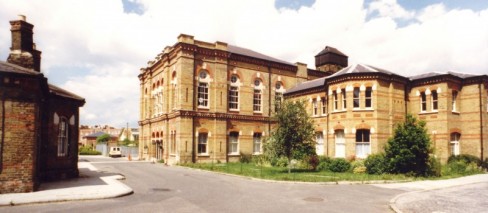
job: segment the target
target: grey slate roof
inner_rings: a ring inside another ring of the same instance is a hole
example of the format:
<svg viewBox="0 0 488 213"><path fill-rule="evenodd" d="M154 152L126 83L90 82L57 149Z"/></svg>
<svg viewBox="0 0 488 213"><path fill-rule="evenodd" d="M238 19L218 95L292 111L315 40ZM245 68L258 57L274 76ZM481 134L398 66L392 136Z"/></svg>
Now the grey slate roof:
<svg viewBox="0 0 488 213"><path fill-rule="evenodd" d="M42 75L42 73L29 69L19 66L18 65L2 61L0 61L0 72L4 72L21 74L34 75Z"/></svg>
<svg viewBox="0 0 488 213"><path fill-rule="evenodd" d="M230 45L228 45L228 50L229 52L241 55L248 56L260 59L271 61L294 66L294 64L278 59L262 54L252 50L236 46Z"/></svg>
<svg viewBox="0 0 488 213"><path fill-rule="evenodd" d="M288 90L284 93L287 94L293 93L295 92L305 90L322 86L324 86L326 77L322 77L324 78L320 78L309 81L303 82Z"/></svg>
<svg viewBox="0 0 488 213"><path fill-rule="evenodd" d="M49 84L49 90L51 94L57 95L59 96L77 100L82 101L83 101L84 103L85 99L79 96L61 88L54 85Z"/></svg>
<svg viewBox="0 0 488 213"><path fill-rule="evenodd" d="M392 72L382 69L374 67L369 65L361 64L353 64L355 65L351 65L337 72L332 75L327 77L328 78L332 78L343 75L353 73L383 73L389 75L399 75Z"/></svg>
<svg viewBox="0 0 488 213"><path fill-rule="evenodd" d="M451 75L464 79L477 76L482 76L480 75L470 74L464 73L460 73L449 71L445 72L431 72L418 75L412 76L409 77L410 80L415 80L432 77L446 75Z"/></svg>

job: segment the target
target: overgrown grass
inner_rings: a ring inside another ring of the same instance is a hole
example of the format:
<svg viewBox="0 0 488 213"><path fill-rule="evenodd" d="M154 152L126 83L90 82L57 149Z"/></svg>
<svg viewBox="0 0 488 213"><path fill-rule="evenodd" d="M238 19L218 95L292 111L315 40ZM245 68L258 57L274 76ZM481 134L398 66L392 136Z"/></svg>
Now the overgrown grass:
<svg viewBox="0 0 488 213"><path fill-rule="evenodd" d="M250 163L231 163L219 164L197 163L195 164L186 164L180 165L187 167L219 172L239 175L257 178L273 180L292 181L315 182L328 182L351 181L367 182L368 181L410 181L415 179L412 177L408 177L404 175L390 174L372 175L364 173L360 174L354 174L353 172L337 173L326 171L312 171L304 169L293 169L291 174L288 173L287 168L281 167L274 167L260 166Z"/></svg>

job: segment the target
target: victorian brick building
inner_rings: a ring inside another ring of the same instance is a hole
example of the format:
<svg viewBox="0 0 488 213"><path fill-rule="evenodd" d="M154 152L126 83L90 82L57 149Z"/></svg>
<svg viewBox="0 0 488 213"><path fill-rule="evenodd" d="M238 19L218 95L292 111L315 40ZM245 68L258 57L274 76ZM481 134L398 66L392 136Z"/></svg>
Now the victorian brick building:
<svg viewBox="0 0 488 213"><path fill-rule="evenodd" d="M362 64L348 66L348 57L337 49L328 46L315 57L316 70L308 69L306 64L299 63L293 64L246 49L221 42L210 43L199 41L188 35L179 35L177 44L166 48L140 72L140 156L145 159L164 159L170 163L183 162L236 161L241 154L261 154L264 137L268 135L274 124L271 118L283 98L307 100L309 112L315 120L317 145L317 154L335 157L346 157L354 155L362 159L371 153L380 152L393 132L395 124L404 120L408 112L426 121L436 154L444 160L451 154L465 153L483 157L487 156L488 137L487 132L488 108L488 77L484 75L470 75L451 72L445 73L430 73L413 77L407 77L385 70Z"/></svg>
<svg viewBox="0 0 488 213"><path fill-rule="evenodd" d="M11 21L12 45L7 62L0 61L0 184L0 193L23 192L29 192L35 190L41 181L78 176L78 135L79 107L83 106L85 102L83 98L50 84L40 71L41 52L36 49L33 40L33 25L25 21L25 17L21 16L20 20Z"/></svg>

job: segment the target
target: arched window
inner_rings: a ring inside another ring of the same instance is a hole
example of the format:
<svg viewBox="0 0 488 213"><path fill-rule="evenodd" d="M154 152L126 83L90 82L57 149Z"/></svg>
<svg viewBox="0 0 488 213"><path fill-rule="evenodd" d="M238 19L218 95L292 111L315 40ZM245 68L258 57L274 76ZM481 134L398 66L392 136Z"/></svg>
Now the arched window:
<svg viewBox="0 0 488 213"><path fill-rule="evenodd" d="M460 133L454 132L455 133L451 133L450 140L450 145L451 155L459 155L460 153L460 147L459 143L461 135Z"/></svg>
<svg viewBox="0 0 488 213"><path fill-rule="evenodd" d="M431 95L432 107L432 111L437 111L438 109L438 94L436 90L432 90L434 91L431 91Z"/></svg>
<svg viewBox="0 0 488 213"><path fill-rule="evenodd" d="M353 94L353 108L358 109L360 108L360 88L358 87L354 87Z"/></svg>
<svg viewBox="0 0 488 213"><path fill-rule="evenodd" d="M209 78L210 78L207 71L205 70L201 70L203 71L200 71L198 79L198 90L197 97L198 107L202 107L207 108L209 107Z"/></svg>
<svg viewBox="0 0 488 213"><path fill-rule="evenodd" d="M421 103L420 101L421 110L419 111L424 112L425 112L427 108L426 94L425 92L421 92L420 95L420 99Z"/></svg>
<svg viewBox="0 0 488 213"><path fill-rule="evenodd" d="M228 96L229 94L228 101L228 106L230 110L239 110L239 89L240 83L239 79L237 75L232 75L230 81L229 91Z"/></svg>
<svg viewBox="0 0 488 213"><path fill-rule="evenodd" d="M59 123L58 126L58 149L57 156L60 157L68 156L69 137L68 133L68 123L66 118L64 117L60 117Z"/></svg>
<svg viewBox="0 0 488 213"><path fill-rule="evenodd" d="M261 113L262 111L262 82L260 79L256 79L254 82L254 87L253 104L253 111L256 112Z"/></svg>
<svg viewBox="0 0 488 213"><path fill-rule="evenodd" d="M277 111L281 108L281 104L283 100L283 94L286 90L285 89L282 82L281 81L277 81L275 85L275 111Z"/></svg>

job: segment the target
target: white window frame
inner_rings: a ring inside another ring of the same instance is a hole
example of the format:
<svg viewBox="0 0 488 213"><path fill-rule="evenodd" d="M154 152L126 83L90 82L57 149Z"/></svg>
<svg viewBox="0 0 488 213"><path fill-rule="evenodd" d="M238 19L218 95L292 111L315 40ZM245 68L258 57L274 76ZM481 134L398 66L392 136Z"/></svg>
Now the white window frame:
<svg viewBox="0 0 488 213"><path fill-rule="evenodd" d="M361 92L359 87L354 87L353 92L353 109L360 109L360 94ZM357 107L356 105L357 103Z"/></svg>
<svg viewBox="0 0 488 213"><path fill-rule="evenodd" d="M324 136L323 132L320 131L315 133L316 149L316 154L321 156L324 155Z"/></svg>
<svg viewBox="0 0 488 213"><path fill-rule="evenodd" d="M259 132L255 132L253 135L253 153L256 154L261 154L262 152L262 133Z"/></svg>
<svg viewBox="0 0 488 213"><path fill-rule="evenodd" d="M452 92L452 112L457 112L457 101L458 91L454 90Z"/></svg>
<svg viewBox="0 0 488 213"><path fill-rule="evenodd" d="M327 99L325 97L321 97L321 111L322 115L326 115L327 113Z"/></svg>
<svg viewBox="0 0 488 213"><path fill-rule="evenodd" d="M356 145L356 157L361 158L366 158L370 153L371 155L371 134L370 130L366 129L358 129L360 130L356 130L356 137L355 141ZM358 134L361 134L361 141L358 141ZM368 132L368 137L366 138L364 133Z"/></svg>
<svg viewBox="0 0 488 213"><path fill-rule="evenodd" d="M253 84L254 87L253 92L253 112L256 113L262 113L263 109L263 103L262 105L263 99L262 100L263 94L263 84L261 80L256 78ZM260 82L257 82L258 81Z"/></svg>
<svg viewBox="0 0 488 213"><path fill-rule="evenodd" d="M235 86L230 86L229 89L229 95L228 106L230 111L239 111L239 87Z"/></svg>
<svg viewBox="0 0 488 213"><path fill-rule="evenodd" d="M210 82L211 80L210 75L207 70L201 70L199 73L198 77L197 96L197 104L198 108L202 108L207 109L210 107Z"/></svg>
<svg viewBox="0 0 488 213"><path fill-rule="evenodd" d="M317 99L313 99L312 102L312 115L314 116L318 116L318 101Z"/></svg>
<svg viewBox="0 0 488 213"><path fill-rule="evenodd" d="M198 140L197 151L198 155L208 155L208 133L204 132L205 133L199 133L198 136ZM206 152L202 152L201 150L201 147L204 147L205 151Z"/></svg>
<svg viewBox="0 0 488 213"><path fill-rule="evenodd" d="M239 154L239 132L236 132L232 131L234 132L229 132L229 147L228 154L232 155L236 155Z"/></svg>
<svg viewBox="0 0 488 213"><path fill-rule="evenodd" d="M420 92L420 112L426 112L427 108L427 101L426 92L424 91L425 92Z"/></svg>
<svg viewBox="0 0 488 213"><path fill-rule="evenodd" d="M347 110L347 100L346 89L341 89L342 105L342 110Z"/></svg>
<svg viewBox="0 0 488 213"><path fill-rule="evenodd" d="M366 87L365 94L365 107L366 109L370 109L373 108L373 92L372 87ZM368 106L368 99L369 101L369 105L371 106ZM369 91L369 95L368 97L368 93Z"/></svg>
<svg viewBox="0 0 488 213"><path fill-rule="evenodd" d="M432 90L434 91L431 91L431 110L435 112L437 112L439 107L438 104L438 94L436 90Z"/></svg>
<svg viewBox="0 0 488 213"><path fill-rule="evenodd" d="M339 129L341 130L335 130L335 134L334 132L335 138L335 157L338 158L345 158L346 154L345 141L345 133L343 129ZM343 149L343 155L339 155L337 151L338 149L338 145L341 145Z"/></svg>
<svg viewBox="0 0 488 213"><path fill-rule="evenodd" d="M282 82L281 81L277 81L275 85L275 103L275 112L279 110L283 101L283 95L286 90L284 87Z"/></svg>
<svg viewBox="0 0 488 213"><path fill-rule="evenodd" d="M460 140L461 134L457 132L452 132L450 136L450 147L451 155L455 155L456 156L460 154L460 146L459 142Z"/></svg>
<svg viewBox="0 0 488 213"><path fill-rule="evenodd" d="M336 91L333 91L333 92L332 96L333 94L334 104L334 111L338 111L338 95Z"/></svg>

